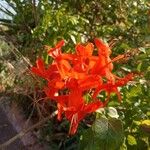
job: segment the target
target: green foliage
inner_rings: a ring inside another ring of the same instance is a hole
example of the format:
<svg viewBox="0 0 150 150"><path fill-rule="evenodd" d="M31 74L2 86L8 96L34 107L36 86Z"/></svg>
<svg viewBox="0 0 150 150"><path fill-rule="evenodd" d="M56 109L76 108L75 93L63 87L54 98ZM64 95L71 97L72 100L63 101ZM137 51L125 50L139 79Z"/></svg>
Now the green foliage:
<svg viewBox="0 0 150 150"><path fill-rule="evenodd" d="M30 1L23 0L21 1L15 0L11 1L9 0L5 0L11 9L7 10L5 7L1 7L1 11L10 16L11 19L2 19L0 20L2 24L9 26L10 31L8 32L16 36L18 43L22 45L20 49L24 54L28 54L27 50L33 48L32 53L35 54L40 51L43 44L48 44L52 45L58 40L64 38L68 43L68 49L73 43L90 40L91 41L96 37L102 37L106 38L110 40L115 39L119 41L116 53L120 49L125 50L126 48L137 47L142 46L149 38L149 26L148 24L149 20L148 13L149 3L145 0L131 1L127 0L123 1L116 1L108 0L104 1L100 0L84 1L83 0L75 1L70 0L66 1L47 1L43 0L37 1L34 0ZM125 47L122 45L126 45Z"/></svg>
<svg viewBox="0 0 150 150"><path fill-rule="evenodd" d="M128 135L127 140L128 140L128 144L131 145L137 145L136 139L131 135Z"/></svg>
<svg viewBox="0 0 150 150"><path fill-rule="evenodd" d="M111 118L110 119L104 118L100 117L102 118L96 119L96 120L93 124L91 128L84 132L82 136L81 137L80 149L91 150L118 150L121 145L122 145L123 139L123 129L121 121L117 119Z"/></svg>

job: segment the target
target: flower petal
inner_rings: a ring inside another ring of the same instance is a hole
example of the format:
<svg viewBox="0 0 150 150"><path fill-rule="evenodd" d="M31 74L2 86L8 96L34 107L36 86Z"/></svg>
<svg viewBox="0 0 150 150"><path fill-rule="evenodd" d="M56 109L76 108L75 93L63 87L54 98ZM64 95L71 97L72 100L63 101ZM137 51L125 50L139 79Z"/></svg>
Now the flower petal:
<svg viewBox="0 0 150 150"><path fill-rule="evenodd" d="M60 56L61 54L61 47L64 46L65 43L64 40L62 40L58 42L54 48L52 48L48 51L48 55L54 58L56 58Z"/></svg>
<svg viewBox="0 0 150 150"><path fill-rule="evenodd" d="M94 41L98 49L98 54L101 55L106 56L106 57L110 55L111 54L111 50L110 50L109 46L108 46L105 44L104 43L101 39L95 38Z"/></svg>

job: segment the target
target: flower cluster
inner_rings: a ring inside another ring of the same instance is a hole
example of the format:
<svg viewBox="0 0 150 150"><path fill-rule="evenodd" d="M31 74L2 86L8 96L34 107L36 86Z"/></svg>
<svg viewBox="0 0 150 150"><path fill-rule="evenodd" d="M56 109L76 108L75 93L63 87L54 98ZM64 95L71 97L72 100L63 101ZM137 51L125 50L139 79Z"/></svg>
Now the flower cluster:
<svg viewBox="0 0 150 150"><path fill-rule="evenodd" d="M43 89L48 98L57 102L58 114L58 119L61 120L63 113L65 116L70 122L70 127L69 134L71 135L76 133L78 126L79 122L88 114L96 111L98 108L103 107L108 103L110 96L112 92L117 94L119 100L121 100L121 96L119 90L118 92L118 87L123 86L129 81L133 79L133 74L131 73L127 75L123 78L118 77L112 73L113 67L113 62L123 58L125 55L120 55L112 59L110 57L111 51L109 47L103 41L99 39L95 39L94 41L98 51L95 51L95 55L93 54L94 50L94 45L91 43L87 43L87 45L77 44L75 48L75 53L72 54L62 53L61 47L65 44L63 40L58 43L54 48L49 48L48 55L53 58L53 62L49 65L46 68L44 62L41 58L37 59L36 64L37 66L31 68L32 72L41 77L47 80L47 86ZM103 102L96 97L104 90L107 94L107 98ZM87 101L84 96L88 93L92 94L91 95L91 100Z"/></svg>

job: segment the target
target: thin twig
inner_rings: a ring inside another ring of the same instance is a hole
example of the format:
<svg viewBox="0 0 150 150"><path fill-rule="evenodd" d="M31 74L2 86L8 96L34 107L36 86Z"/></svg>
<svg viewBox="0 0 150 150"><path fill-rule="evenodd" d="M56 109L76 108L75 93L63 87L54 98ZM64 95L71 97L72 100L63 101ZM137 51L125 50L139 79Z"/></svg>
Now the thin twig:
<svg viewBox="0 0 150 150"><path fill-rule="evenodd" d="M50 115L37 123L30 127L26 129L24 129L16 135L4 143L0 145L0 148L3 149L5 148L19 138L23 137L25 134L40 126L45 123L50 119L57 115L58 111L53 112L51 115Z"/></svg>

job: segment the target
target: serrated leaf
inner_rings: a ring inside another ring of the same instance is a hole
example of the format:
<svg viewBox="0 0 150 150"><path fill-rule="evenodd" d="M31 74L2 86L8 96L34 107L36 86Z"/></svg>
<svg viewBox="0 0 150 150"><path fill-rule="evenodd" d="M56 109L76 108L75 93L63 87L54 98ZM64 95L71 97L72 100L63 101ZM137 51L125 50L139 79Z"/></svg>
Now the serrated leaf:
<svg viewBox="0 0 150 150"><path fill-rule="evenodd" d="M104 118L100 117L102 118L96 120L94 124L93 123L92 128L87 131L83 135L80 145L80 149L85 150L118 150L121 145L123 141L123 130L121 121L117 119L112 118L110 119Z"/></svg>

